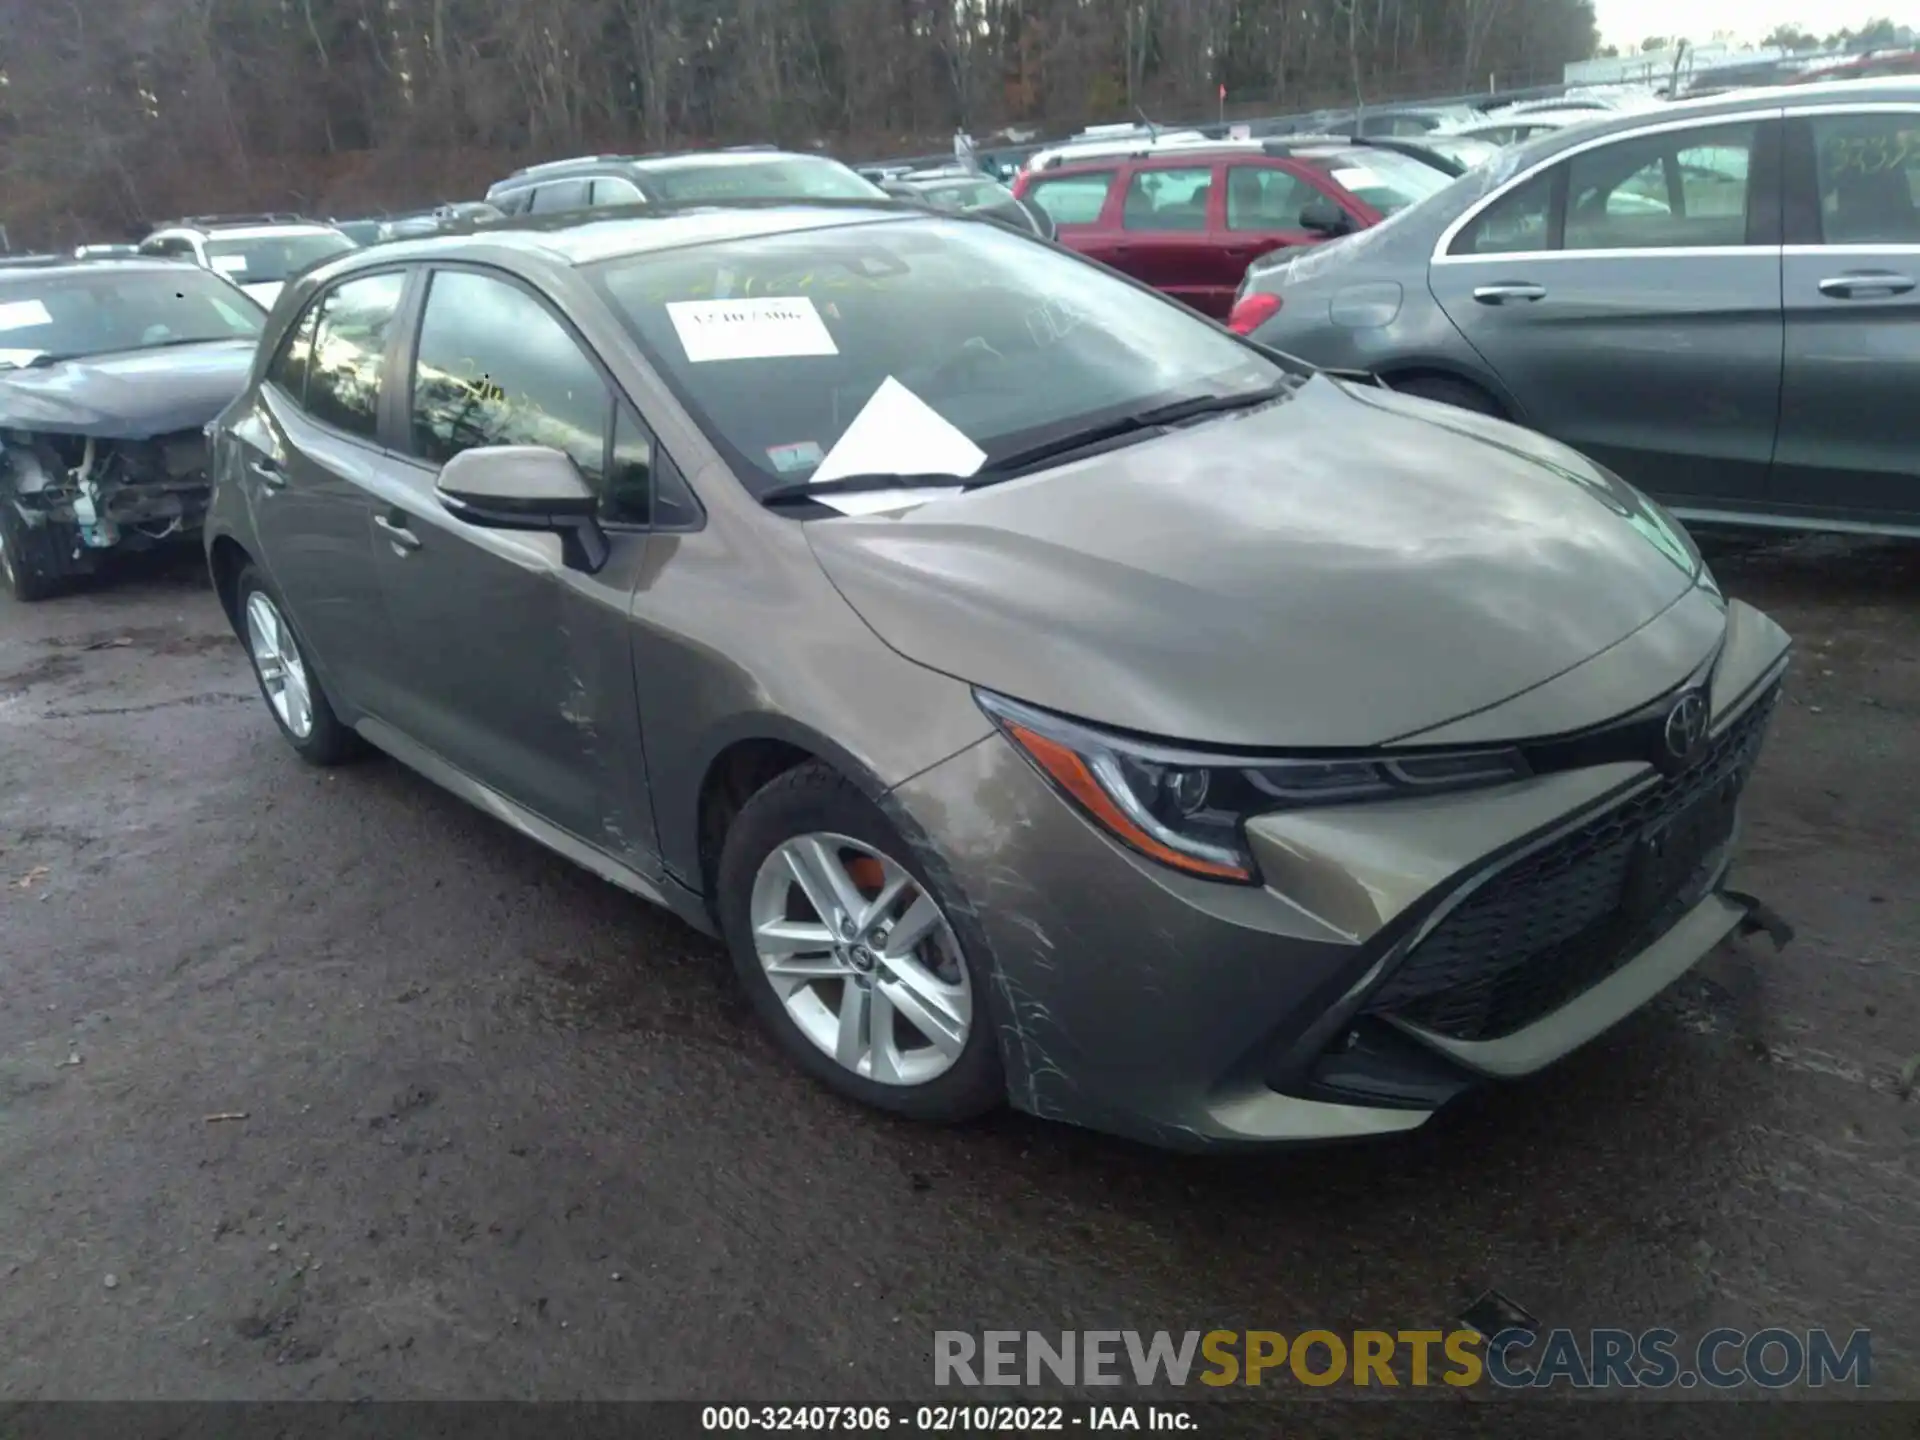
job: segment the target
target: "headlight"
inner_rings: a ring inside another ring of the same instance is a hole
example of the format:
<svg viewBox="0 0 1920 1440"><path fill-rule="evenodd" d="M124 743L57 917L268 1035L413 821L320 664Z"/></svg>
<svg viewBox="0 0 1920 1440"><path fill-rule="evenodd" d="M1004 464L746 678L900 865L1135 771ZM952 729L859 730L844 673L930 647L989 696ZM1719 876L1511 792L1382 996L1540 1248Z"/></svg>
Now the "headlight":
<svg viewBox="0 0 1920 1440"><path fill-rule="evenodd" d="M1525 758L1514 749L1482 749L1382 755L1367 758L1238 756L1192 752L1103 731L985 692L975 691L979 705L1046 778L1096 824L1140 854L1187 873L1225 881L1257 884L1258 876L1243 830L1247 818L1279 810L1392 799L1513 782L1531 774Z"/></svg>

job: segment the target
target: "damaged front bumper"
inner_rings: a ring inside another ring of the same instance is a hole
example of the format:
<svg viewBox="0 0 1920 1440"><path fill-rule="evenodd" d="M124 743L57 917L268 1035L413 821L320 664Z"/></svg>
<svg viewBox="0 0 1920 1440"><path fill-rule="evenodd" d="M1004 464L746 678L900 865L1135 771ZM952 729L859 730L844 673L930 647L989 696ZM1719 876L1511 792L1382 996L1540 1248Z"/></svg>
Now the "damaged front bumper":
<svg viewBox="0 0 1920 1440"><path fill-rule="evenodd" d="M1709 750L1695 768L1668 777L1637 761L1553 773L1492 793L1287 813L1248 823L1264 886L1230 886L1181 875L1121 849L1085 823L999 735L902 784L893 797L940 838L962 910L977 924L1012 1101L1023 1110L1180 1148L1256 1146L1379 1135L1415 1128L1469 1087L1542 1069L1635 1012L1734 932L1764 929L1782 944L1790 933L1763 905L1726 887L1734 834L1698 822L1709 802L1734 808L1758 752L1785 661L1772 655L1771 624L1745 616L1714 686ZM1641 850L1657 835L1686 838L1663 853L1657 891L1626 900Z"/></svg>
<svg viewBox="0 0 1920 1440"><path fill-rule="evenodd" d="M134 440L0 430L0 502L8 506L13 530L36 553L39 564L70 572L84 571L99 552L138 549L198 536L210 501L207 438L198 429Z"/></svg>

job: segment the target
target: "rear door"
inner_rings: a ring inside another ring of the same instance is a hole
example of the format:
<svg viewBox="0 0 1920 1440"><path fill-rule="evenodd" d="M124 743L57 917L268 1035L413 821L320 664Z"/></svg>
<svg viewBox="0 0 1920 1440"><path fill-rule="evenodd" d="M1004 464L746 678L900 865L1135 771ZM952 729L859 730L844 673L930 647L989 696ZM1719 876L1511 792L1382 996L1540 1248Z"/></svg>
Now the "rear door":
<svg viewBox="0 0 1920 1440"><path fill-rule="evenodd" d="M627 615L648 543L655 470L669 463L578 335L545 300L515 278L483 268L435 267L421 306L408 386L396 387L388 421L406 457L377 498L374 520L382 591L409 680L396 724L445 762L551 823L650 875L658 869L645 781ZM456 519L439 502L435 488L440 467L455 454L477 446L530 444L562 450L599 492L612 558L593 575L565 566L559 536L486 528Z"/></svg>
<svg viewBox="0 0 1920 1440"><path fill-rule="evenodd" d="M1226 318L1245 263L1236 272L1223 257L1224 206L1216 180L1222 167L1212 161L1166 161L1132 165L1123 180L1119 201L1119 229L1108 264L1210 316Z"/></svg>
<svg viewBox="0 0 1920 1440"><path fill-rule="evenodd" d="M1770 112L1762 118L1664 124L1590 143L1451 226L1429 273L1434 296L1520 404L1522 421L1581 449L1656 495L1686 509L1738 509L1764 500L1779 410L1784 328L1781 310L1780 121Z"/></svg>
<svg viewBox="0 0 1920 1440"><path fill-rule="evenodd" d="M1784 265L1786 338L1781 420L1772 481L1773 500L1779 507L1845 520L1920 524L1920 425L1913 413L1920 396L1920 105L1881 104L1788 118L1788 231Z"/></svg>
<svg viewBox="0 0 1920 1440"><path fill-rule="evenodd" d="M381 386L396 343L407 279L404 269L354 274L318 294L288 334L230 431L240 451L239 482L248 503L262 564L283 599L289 618L336 699L353 711L381 714L392 708L397 677L371 542L372 492L395 462L381 444L377 422Z"/></svg>
<svg viewBox="0 0 1920 1440"><path fill-rule="evenodd" d="M1301 227L1301 211L1316 199L1331 198L1301 173L1276 161L1252 159L1227 163L1225 170L1225 230L1221 237L1222 250L1236 288L1250 262L1273 251L1317 243L1322 238Z"/></svg>

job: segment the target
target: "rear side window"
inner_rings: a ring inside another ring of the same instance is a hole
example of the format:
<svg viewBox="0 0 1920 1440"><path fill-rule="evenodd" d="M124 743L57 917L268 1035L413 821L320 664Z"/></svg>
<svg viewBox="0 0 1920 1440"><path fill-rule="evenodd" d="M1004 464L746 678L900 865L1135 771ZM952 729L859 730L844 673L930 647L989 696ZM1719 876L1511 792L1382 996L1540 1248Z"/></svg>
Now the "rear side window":
<svg viewBox="0 0 1920 1440"><path fill-rule="evenodd" d="M1812 121L1816 159L1821 232L1825 244L1920 244L1920 112L1847 114L1815 117Z"/></svg>
<svg viewBox="0 0 1920 1440"><path fill-rule="evenodd" d="M350 434L375 439L378 428L378 406L388 340L404 289L404 276L396 271L349 279L327 292L319 302L305 390L305 408L313 417Z"/></svg>
<svg viewBox="0 0 1920 1440"><path fill-rule="evenodd" d="M1487 255L1532 252L1551 249L1552 214L1555 195L1554 172L1549 170L1510 192L1482 212L1455 238L1449 253L1457 255Z"/></svg>
<svg viewBox="0 0 1920 1440"><path fill-rule="evenodd" d="M612 398L604 380L570 333L542 304L516 285L474 273L449 270L433 275L419 335L409 421L412 452L437 465L470 448L500 445L540 445L559 450L572 458L586 480L605 496Z"/></svg>
<svg viewBox="0 0 1920 1440"><path fill-rule="evenodd" d="M1053 219L1056 224L1094 224L1100 219L1115 172L1110 170L1040 178L1031 183L1027 196Z"/></svg>
<svg viewBox="0 0 1920 1440"><path fill-rule="evenodd" d="M530 212L537 214L556 212L586 208L589 198L589 182L585 180L565 180L543 184L534 189Z"/></svg>
<svg viewBox="0 0 1920 1440"><path fill-rule="evenodd" d="M1211 166L1136 171L1130 180L1124 204L1123 226L1128 229L1190 232L1205 231L1207 224L1212 175Z"/></svg>

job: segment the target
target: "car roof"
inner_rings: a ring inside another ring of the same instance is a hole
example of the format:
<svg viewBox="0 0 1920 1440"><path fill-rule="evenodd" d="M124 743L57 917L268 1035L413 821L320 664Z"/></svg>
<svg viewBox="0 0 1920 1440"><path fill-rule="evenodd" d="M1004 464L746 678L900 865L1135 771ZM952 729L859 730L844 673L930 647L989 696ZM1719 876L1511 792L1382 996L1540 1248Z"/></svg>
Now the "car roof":
<svg viewBox="0 0 1920 1440"><path fill-rule="evenodd" d="M210 238L231 239L251 239L290 235L328 235L338 233L334 225L321 223L282 223L282 224L218 226L205 227L199 231Z"/></svg>
<svg viewBox="0 0 1920 1440"><path fill-rule="evenodd" d="M638 171L644 173L666 173L691 169L746 165L774 159L809 159L840 163L831 157L769 147L748 146L735 149L639 154L608 154L566 158L524 167L490 186L490 192L528 187L548 181L569 179L595 173Z"/></svg>
<svg viewBox="0 0 1920 1440"><path fill-rule="evenodd" d="M433 235L354 252L324 267L327 274L340 273L362 258L375 265L406 259L448 258L483 248L507 250L568 267L692 246L882 222L954 223L955 216L934 216L920 206L879 198L872 200L738 200L633 205L488 220Z"/></svg>
<svg viewBox="0 0 1920 1440"><path fill-rule="evenodd" d="M24 256L10 258L0 257L0 282L35 277L147 272L178 275L183 263L173 258L145 256L99 256L84 258L70 256L52 257Z"/></svg>

